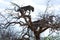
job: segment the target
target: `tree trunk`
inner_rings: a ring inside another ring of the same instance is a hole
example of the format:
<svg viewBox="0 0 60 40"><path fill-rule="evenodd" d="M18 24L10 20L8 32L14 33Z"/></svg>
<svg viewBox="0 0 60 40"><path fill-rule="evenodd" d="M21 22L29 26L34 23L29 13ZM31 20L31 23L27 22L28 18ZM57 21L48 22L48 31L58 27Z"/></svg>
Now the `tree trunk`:
<svg viewBox="0 0 60 40"><path fill-rule="evenodd" d="M40 36L39 35L35 35L36 39L36 40L40 40Z"/></svg>
<svg viewBox="0 0 60 40"><path fill-rule="evenodd" d="M36 40L40 40L40 34L37 32L34 33Z"/></svg>

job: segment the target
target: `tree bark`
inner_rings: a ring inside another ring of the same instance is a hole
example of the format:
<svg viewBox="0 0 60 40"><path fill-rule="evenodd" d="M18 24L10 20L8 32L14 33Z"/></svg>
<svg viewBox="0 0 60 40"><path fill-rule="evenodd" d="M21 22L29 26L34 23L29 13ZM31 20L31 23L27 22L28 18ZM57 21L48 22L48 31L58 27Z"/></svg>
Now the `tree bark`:
<svg viewBox="0 0 60 40"><path fill-rule="evenodd" d="M36 39L36 40L40 40L40 39L39 35L35 35Z"/></svg>
<svg viewBox="0 0 60 40"><path fill-rule="evenodd" d="M34 33L36 40L40 40L40 33L36 32L34 32Z"/></svg>

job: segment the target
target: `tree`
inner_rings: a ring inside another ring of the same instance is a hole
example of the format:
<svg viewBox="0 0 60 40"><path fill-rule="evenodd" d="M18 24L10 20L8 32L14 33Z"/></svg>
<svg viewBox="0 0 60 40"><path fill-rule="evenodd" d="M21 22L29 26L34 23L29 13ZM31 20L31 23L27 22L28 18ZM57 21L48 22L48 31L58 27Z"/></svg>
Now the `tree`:
<svg viewBox="0 0 60 40"><path fill-rule="evenodd" d="M15 38L13 40L15 39L15 40L30 40L30 37L33 37L30 35L30 32L33 32L34 38L35 40L40 40L40 34L45 31L46 29L50 28L54 30L55 29L58 30L58 28L60 28L59 26L60 26L60 22L59 19L60 17L58 17L54 15L51 15L51 14L42 14L42 16L41 15L39 17L41 17L42 19L40 19L36 21L32 21L31 15L26 15L26 11L24 11L24 9L20 9L21 7L19 7L20 10L19 10L19 12L16 13L16 12L14 12L14 10L9 10L7 9L7 11L10 11L8 13L6 13L6 16L0 13L0 14L3 17L3 19L5 19L5 20L3 20L4 22L2 22L0 23L0 27L1 29L3 28L3 29L7 29L9 26L13 26L17 24L19 24L21 27L27 28L27 31L26 32L24 32L24 29L23 30L22 33L23 35L21 35L23 37L20 39L20 38L16 39L16 37L14 36ZM47 11L48 10L48 7L46 8L45 13L49 13ZM13 4L17 6L19 6L17 4ZM25 38L26 35L29 37ZM20 20L22 18L24 21ZM55 18L55 20L53 20ZM3 27L1 28L1 27ZM11 35L9 37L11 36ZM49 2L49 1L48 1ZM48 4L47 5L48 5ZM20 12L21 11L21 12ZM30 13L30 12L29 12ZM57 20L58 20L58 21ZM24 34L23 33L24 33Z"/></svg>

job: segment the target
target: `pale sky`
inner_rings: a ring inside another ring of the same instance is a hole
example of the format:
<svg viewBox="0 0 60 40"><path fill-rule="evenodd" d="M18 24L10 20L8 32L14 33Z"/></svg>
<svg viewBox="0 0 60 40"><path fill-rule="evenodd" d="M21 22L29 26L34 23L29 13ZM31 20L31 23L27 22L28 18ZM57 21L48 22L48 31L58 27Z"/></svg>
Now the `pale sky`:
<svg viewBox="0 0 60 40"><path fill-rule="evenodd" d="M34 18L37 16L35 14L39 15L36 13L42 12L42 14L45 10L47 2L47 0L0 0L0 12L5 9L10 7L12 5L8 2L13 2L19 5L20 6L32 5L33 6L35 10L32 15L32 18ZM52 10L54 10L56 15L57 13L60 14L60 0L51 0L50 4L53 6L49 9ZM43 34L42 32L42 35L46 36L48 36L46 35L50 33L48 31L50 30L46 30ZM33 17L33 16L34 16L35 17ZM35 20L36 19L34 19L34 20Z"/></svg>

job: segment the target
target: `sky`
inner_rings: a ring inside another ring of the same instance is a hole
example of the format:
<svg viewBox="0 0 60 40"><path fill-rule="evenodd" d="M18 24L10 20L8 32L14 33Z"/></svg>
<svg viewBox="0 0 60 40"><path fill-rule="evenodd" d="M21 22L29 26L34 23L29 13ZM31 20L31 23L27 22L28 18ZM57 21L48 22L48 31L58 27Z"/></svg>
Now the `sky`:
<svg viewBox="0 0 60 40"><path fill-rule="evenodd" d="M34 11L32 15L32 19L35 20L37 19L33 19L37 17L35 16L40 14L36 14L42 12L42 14L45 10L47 5L46 5L48 0L0 0L0 12L3 12L4 9L11 7L10 1L11 2L13 2L17 4L22 7L23 6L32 5L34 7ZM55 11L55 14L60 14L60 0L51 0L49 3L51 7L49 10ZM49 32L48 28L46 31L41 34L42 35L47 36L46 34L49 34L48 30ZM34 16L34 17L33 18L33 16ZM42 37L43 37L44 36L42 36Z"/></svg>

